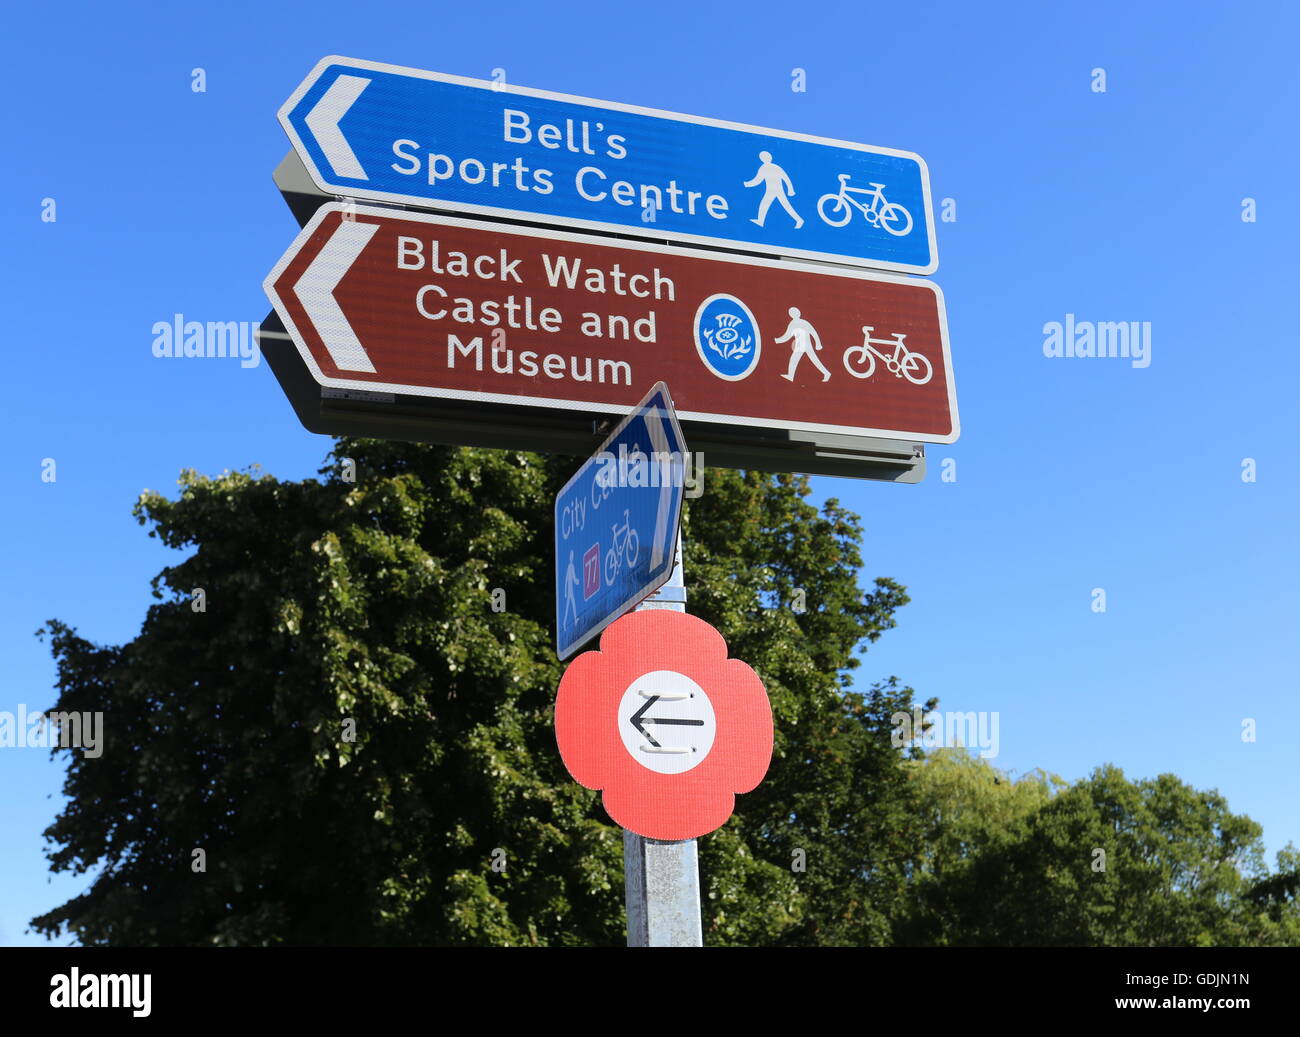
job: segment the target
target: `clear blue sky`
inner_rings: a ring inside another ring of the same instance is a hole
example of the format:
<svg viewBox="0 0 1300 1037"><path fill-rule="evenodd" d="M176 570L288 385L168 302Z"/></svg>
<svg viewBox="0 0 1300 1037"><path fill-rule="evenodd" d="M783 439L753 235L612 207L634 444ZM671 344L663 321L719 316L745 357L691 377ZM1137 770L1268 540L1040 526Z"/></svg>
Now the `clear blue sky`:
<svg viewBox="0 0 1300 1037"><path fill-rule="evenodd" d="M939 224L939 283L946 293L963 434L957 445L931 448L931 476L919 488L817 478L816 493L840 498L865 518L865 583L884 574L906 583L914 600L864 662L863 680L895 674L947 708L1001 713L1001 766L1080 777L1107 760L1136 777L1170 771L1262 822L1270 852L1300 837L1293 736L1300 731L1295 390L1300 374L1294 319L1298 212L1294 6L1281 3L901 4L662 3L639 5L321 3L289 13L278 4L162 5L69 3L8 11L0 118L6 348L0 523L0 710L50 705L54 665L35 628L57 616L100 643L130 640L150 603L148 581L169 559L129 514L143 487L171 491L182 467L213 473L256 463L283 479L314 474L329 444L299 427L270 370L216 360L168 361L151 356L151 325L180 311L190 319L259 321L269 309L260 283L297 230L270 177L288 145L274 113L321 56L342 54L486 79L499 67L517 84L915 151L929 161L935 198L955 198L958 221ZM26 921L81 890L85 878L48 877L40 834L60 805L61 770L39 749L0 749L0 944L37 942ZM1152 363L1043 357L1043 325L1070 313L1082 320L1151 322ZM956 459L957 482L938 479L942 458ZM41 482L42 458L57 460L57 483ZM1244 717L1258 721L1258 742L1240 740ZM1245 197L1257 199L1258 222L1241 221ZM39 219L45 197L57 201L57 223ZM206 69L207 92L191 92L193 68ZM807 92L791 92L793 68L806 69ZM1257 460L1258 482L1241 481L1245 457ZM1105 614L1091 611L1094 587L1108 594ZM1090 89L1096 67L1106 69L1106 93Z"/></svg>

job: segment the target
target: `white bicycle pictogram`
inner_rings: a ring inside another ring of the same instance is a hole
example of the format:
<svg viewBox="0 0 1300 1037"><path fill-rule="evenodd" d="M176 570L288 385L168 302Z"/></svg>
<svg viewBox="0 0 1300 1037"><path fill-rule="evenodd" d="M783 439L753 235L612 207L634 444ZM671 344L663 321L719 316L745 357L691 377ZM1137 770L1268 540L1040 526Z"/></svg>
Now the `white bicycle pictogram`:
<svg viewBox="0 0 1300 1037"><path fill-rule="evenodd" d="M846 370L851 376L862 379L870 378L875 372L877 356L884 361L888 370L897 377L905 378L915 385L923 385L930 381L933 371L930 360L922 354L908 349L904 343L905 333L896 333L893 339L875 340L870 337L874 326L863 326L864 340L861 345L846 348L843 355L843 362ZM887 354L876 346L887 347L894 346L892 354ZM866 364L863 370L855 369L855 364ZM856 362L851 356L856 355Z"/></svg>
<svg viewBox="0 0 1300 1037"><path fill-rule="evenodd" d="M895 236L904 236L912 230L913 222L911 213L901 204L887 201L883 194L884 184L871 182L871 190L848 186L849 174L840 174L838 178L840 185L839 192L822 195L817 207L821 220L833 227L842 227L852 218L854 208L858 209L870 225L880 227ZM862 195L871 200L869 204L849 195Z"/></svg>
<svg viewBox="0 0 1300 1037"><path fill-rule="evenodd" d="M622 566L625 558L629 570L635 565L639 552L639 538L636 530L630 527L629 509L624 509L623 523L611 526L613 545L606 553L604 561L604 577L606 585L612 585Z"/></svg>

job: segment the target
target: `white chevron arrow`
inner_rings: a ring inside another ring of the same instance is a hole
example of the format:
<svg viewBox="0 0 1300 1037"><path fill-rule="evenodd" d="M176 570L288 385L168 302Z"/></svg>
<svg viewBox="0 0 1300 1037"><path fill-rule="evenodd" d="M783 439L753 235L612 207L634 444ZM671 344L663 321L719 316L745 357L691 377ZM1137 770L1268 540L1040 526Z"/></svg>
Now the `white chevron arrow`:
<svg viewBox="0 0 1300 1037"><path fill-rule="evenodd" d="M368 177L340 129L338 124L370 83L371 79L341 74L331 85L306 117L305 122L314 135L326 158L338 177L364 180Z"/></svg>
<svg viewBox="0 0 1300 1037"><path fill-rule="evenodd" d="M293 290L311 320L335 365L342 370L375 373L375 368L341 309L333 294L338 285L379 228L377 224L360 223L344 219L295 284Z"/></svg>
<svg viewBox="0 0 1300 1037"><path fill-rule="evenodd" d="M662 470L660 474L660 491L652 547L650 568L653 572L663 560L667 545L666 534L677 463L675 458L670 465L673 474L665 481ZM666 432L663 425L662 410L656 407L645 414L644 419L653 450L661 455L668 453L670 449Z"/></svg>

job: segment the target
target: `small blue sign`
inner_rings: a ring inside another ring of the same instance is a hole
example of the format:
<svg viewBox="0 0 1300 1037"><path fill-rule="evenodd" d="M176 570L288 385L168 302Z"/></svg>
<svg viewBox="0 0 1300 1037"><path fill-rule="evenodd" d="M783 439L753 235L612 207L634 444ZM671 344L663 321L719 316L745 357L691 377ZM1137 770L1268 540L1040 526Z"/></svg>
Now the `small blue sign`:
<svg viewBox="0 0 1300 1037"><path fill-rule="evenodd" d="M563 659L661 586L673 572L683 496L691 472L685 444L666 385L660 381L555 497L555 546L557 653Z"/></svg>
<svg viewBox="0 0 1300 1037"><path fill-rule="evenodd" d="M761 336L757 322L747 306L736 297L728 294L715 294L704 301L697 311L694 328L694 337L697 350L702 360L719 378L729 381L738 381L749 375L757 364L761 351Z"/></svg>
<svg viewBox="0 0 1300 1037"><path fill-rule="evenodd" d="M523 218L553 224L679 240L923 274L938 268L927 165L914 153L738 124L333 56L322 60L280 111L280 119L315 183L326 193L444 210Z"/></svg>

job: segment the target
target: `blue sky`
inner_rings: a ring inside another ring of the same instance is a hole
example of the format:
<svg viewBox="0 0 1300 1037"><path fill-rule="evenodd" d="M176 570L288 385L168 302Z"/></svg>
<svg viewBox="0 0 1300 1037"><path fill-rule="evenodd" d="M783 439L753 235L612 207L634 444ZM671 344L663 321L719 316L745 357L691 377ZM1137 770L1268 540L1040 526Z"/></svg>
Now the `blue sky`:
<svg viewBox="0 0 1300 1037"><path fill-rule="evenodd" d="M884 574L906 583L914 601L864 661L862 680L895 674L948 709L1000 712L1000 766L1080 777L1107 761L1138 777L1170 771L1263 823L1270 853L1300 835L1291 734L1300 730L1295 430L1297 161L1296 13L1285 4L907 4L896 9L847 4L446 5L321 2L294 12L277 5L70 4L12 9L7 20L0 203L8 258L3 279L9 371L0 459L7 494L0 515L0 710L50 705L54 665L34 630L56 616L95 641L121 643L136 634L166 552L129 515L142 488L170 491L183 467L214 473L255 463L289 480L314 474L329 444L299 427L270 370L221 360L168 361L152 357L150 327L180 311L190 319L259 321L269 309L260 283L297 231L270 178L289 146L274 113L321 56L341 54L487 79L495 67L522 85L914 151L928 160L935 199L955 199L957 221L939 224L939 282L946 296L963 433L956 445L931 448L931 476L919 487L816 478L817 495L838 497L865 519L865 582ZM40 833L58 811L62 771L39 749L0 750L0 944L39 943L26 921L80 891L85 879L47 875ZM1044 323L1077 320L1151 322L1151 363L1044 357ZM807 92L790 90L792 68L806 69ZM1242 742L1242 719L1255 718L1259 740ZM41 221L42 199L56 200L57 223ZM42 459L56 459L57 482L41 481ZM1257 222L1242 222L1242 199L1256 199ZM191 91L193 68L206 69L206 93ZM1256 460L1257 482L1242 482L1243 458ZM956 482L938 478L943 458L955 460ZM1106 93L1091 90L1093 68L1106 70ZM1106 612L1092 611L1093 588L1106 589Z"/></svg>

